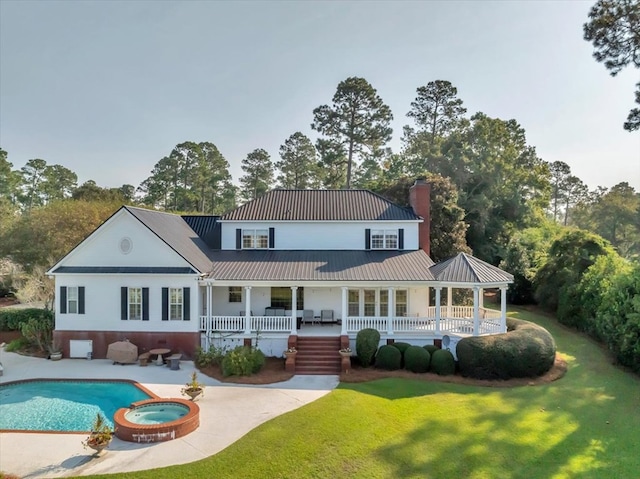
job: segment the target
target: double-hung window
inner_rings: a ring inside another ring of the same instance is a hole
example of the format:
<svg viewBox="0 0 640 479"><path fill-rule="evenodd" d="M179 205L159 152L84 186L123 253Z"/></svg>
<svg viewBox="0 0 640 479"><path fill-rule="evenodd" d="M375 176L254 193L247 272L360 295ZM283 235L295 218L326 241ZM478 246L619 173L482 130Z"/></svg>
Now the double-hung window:
<svg viewBox="0 0 640 479"><path fill-rule="evenodd" d="M141 320L145 321L149 320L149 288L141 287L121 287L121 320Z"/></svg>
<svg viewBox="0 0 640 479"><path fill-rule="evenodd" d="M128 319L131 320L142 320L142 288L137 287L128 288L128 312L129 310Z"/></svg>
<svg viewBox="0 0 640 479"><path fill-rule="evenodd" d="M82 286L60 286L59 305L59 310L60 314L85 314L85 288Z"/></svg>
<svg viewBox="0 0 640 479"><path fill-rule="evenodd" d="M229 297L228 302L231 303L238 303L242 302L242 287L236 286L232 286L230 287L229 288Z"/></svg>
<svg viewBox="0 0 640 479"><path fill-rule="evenodd" d="M269 231L266 229L243 229L242 232L242 249L267 249L269 246Z"/></svg>
<svg viewBox="0 0 640 479"><path fill-rule="evenodd" d="M371 249L398 249L398 229L392 230L371 230Z"/></svg>
<svg viewBox="0 0 640 479"><path fill-rule="evenodd" d="M186 287L182 288L168 287L164 287L162 290L162 305L161 318L163 321L168 320L182 320L186 321L190 320L190 288Z"/></svg>
<svg viewBox="0 0 640 479"><path fill-rule="evenodd" d="M170 313L169 320L183 320L183 288L169 288L169 315Z"/></svg>

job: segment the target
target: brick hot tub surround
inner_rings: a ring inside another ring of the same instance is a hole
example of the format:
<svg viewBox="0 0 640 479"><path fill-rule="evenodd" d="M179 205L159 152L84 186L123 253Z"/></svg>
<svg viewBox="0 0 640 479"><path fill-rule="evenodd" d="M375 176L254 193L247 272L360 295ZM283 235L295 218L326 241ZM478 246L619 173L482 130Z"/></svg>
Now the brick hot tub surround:
<svg viewBox="0 0 640 479"><path fill-rule="evenodd" d="M160 398L140 401L132 404L129 408L122 408L117 410L114 416L115 434L119 439L131 442L142 443L162 442L182 437L190 433L199 427L199 409L198 405L190 401L179 398L173 398L167 399ZM188 413L174 421L156 424L136 424L126 419L125 414L136 409L154 405L163 405L161 404L174 405L181 405L188 408Z"/></svg>

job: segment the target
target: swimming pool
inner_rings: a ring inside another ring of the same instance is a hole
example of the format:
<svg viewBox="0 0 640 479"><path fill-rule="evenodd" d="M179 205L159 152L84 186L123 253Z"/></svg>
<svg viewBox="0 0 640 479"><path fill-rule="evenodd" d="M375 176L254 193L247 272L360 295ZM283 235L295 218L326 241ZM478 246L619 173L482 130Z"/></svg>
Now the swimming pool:
<svg viewBox="0 0 640 479"><path fill-rule="evenodd" d="M102 413L113 428L113 414L120 408L126 407L135 402L151 398L152 396L133 383L125 381L78 381L33 380L0 385L0 430L49 431L79 432L88 430L98 412Z"/></svg>

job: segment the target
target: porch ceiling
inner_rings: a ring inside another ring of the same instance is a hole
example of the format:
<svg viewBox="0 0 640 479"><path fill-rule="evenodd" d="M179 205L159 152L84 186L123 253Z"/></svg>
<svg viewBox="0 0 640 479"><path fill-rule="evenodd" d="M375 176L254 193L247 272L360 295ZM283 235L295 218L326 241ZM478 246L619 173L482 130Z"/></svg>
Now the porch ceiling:
<svg viewBox="0 0 640 479"><path fill-rule="evenodd" d="M434 263L424 251L363 251L299 250L293 251L273 250L253 251L247 250L237 251L217 251L212 255L213 266L208 278L223 281L408 281L434 281L434 276L429 269Z"/></svg>

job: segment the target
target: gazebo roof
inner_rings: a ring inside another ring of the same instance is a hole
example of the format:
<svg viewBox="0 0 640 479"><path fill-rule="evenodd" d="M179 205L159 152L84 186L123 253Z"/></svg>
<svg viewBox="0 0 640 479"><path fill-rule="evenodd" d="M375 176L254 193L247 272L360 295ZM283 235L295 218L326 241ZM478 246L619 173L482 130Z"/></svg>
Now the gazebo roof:
<svg viewBox="0 0 640 479"><path fill-rule="evenodd" d="M465 253L460 253L449 259L433 265L430 270L436 280L444 282L459 283L485 284L508 283L513 282L514 276L498 268L479 259Z"/></svg>

